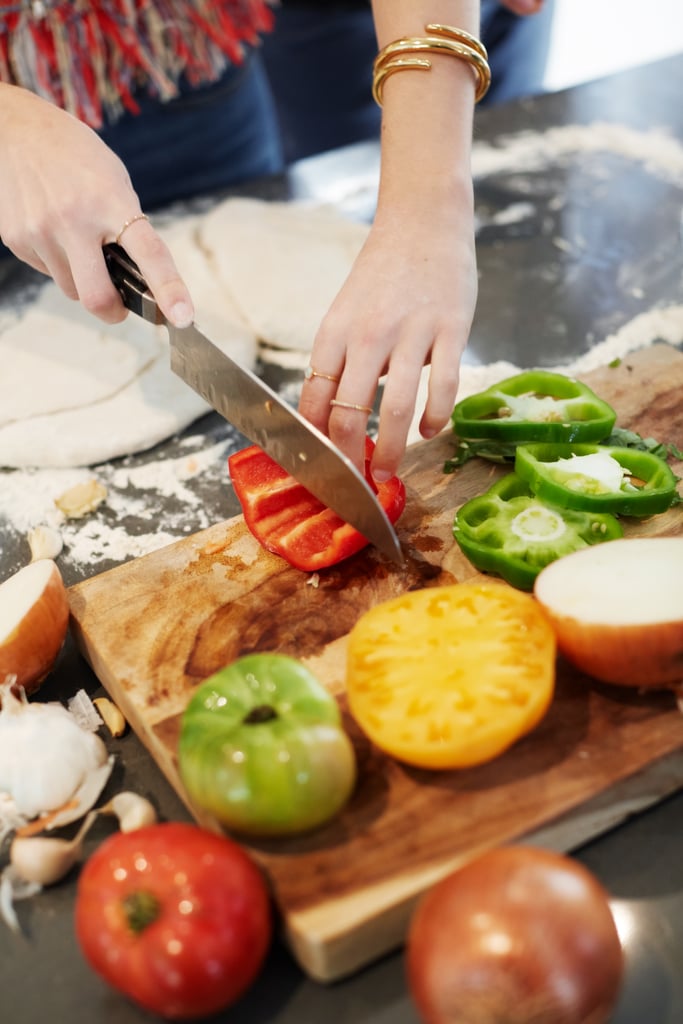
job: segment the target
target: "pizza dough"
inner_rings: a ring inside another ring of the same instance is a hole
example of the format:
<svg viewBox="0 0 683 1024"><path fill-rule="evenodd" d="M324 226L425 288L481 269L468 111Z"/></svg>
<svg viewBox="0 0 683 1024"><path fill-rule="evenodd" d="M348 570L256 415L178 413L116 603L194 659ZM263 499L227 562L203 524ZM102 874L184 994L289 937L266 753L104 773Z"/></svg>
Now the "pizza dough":
<svg viewBox="0 0 683 1024"><path fill-rule="evenodd" d="M345 280L368 234L368 226L345 218L332 207L299 203L265 202L249 199L230 199L214 208L201 222L199 232L200 243L211 255L217 272L244 319L256 334L260 345L280 349L310 352L319 325Z"/></svg>
<svg viewBox="0 0 683 1024"><path fill-rule="evenodd" d="M197 327L215 344L223 349L239 364L253 368L256 361L256 340L254 332L248 325L232 295L230 289L226 288L216 267L215 257L201 244L200 227L204 218L196 216L174 221L165 226L158 227L159 232L172 252L178 270L190 289L195 307Z"/></svg>
<svg viewBox="0 0 683 1024"><path fill-rule="evenodd" d="M209 410L201 398L170 371L167 331L130 314L123 324L106 326L48 282L35 303L0 336L0 467L71 467L92 465L149 448L178 432ZM309 352L317 329L367 236L368 227L346 219L330 207L229 198L207 212L158 225L193 296L198 328L240 364L254 368L259 344L275 350Z"/></svg>
<svg viewBox="0 0 683 1024"><path fill-rule="evenodd" d="M115 332L95 319L79 304L66 298L54 284L48 284L42 291L37 301L20 320L0 335L0 426L37 415L55 413L109 398L152 363L159 353L159 340L154 331L131 316Z"/></svg>
<svg viewBox="0 0 683 1024"><path fill-rule="evenodd" d="M86 312L80 305L67 299L53 283L46 284L34 305L0 336L0 467L70 467L91 465L148 448L172 436L209 410L205 402L170 370L167 331L130 314L122 324L107 326ZM160 232L167 238L196 304L198 326L237 361L253 367L256 355L255 337L237 314L209 266L208 256L197 245L196 218L185 218Z"/></svg>

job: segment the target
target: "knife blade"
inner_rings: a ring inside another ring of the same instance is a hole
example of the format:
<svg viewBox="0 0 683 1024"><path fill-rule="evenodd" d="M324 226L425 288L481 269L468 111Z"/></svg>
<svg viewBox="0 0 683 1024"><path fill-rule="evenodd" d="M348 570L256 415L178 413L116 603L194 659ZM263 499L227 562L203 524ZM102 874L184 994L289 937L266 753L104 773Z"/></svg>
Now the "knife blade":
<svg viewBox="0 0 683 1024"><path fill-rule="evenodd" d="M233 360L194 324L180 329L169 322L161 311L137 265L120 245L108 242L103 248L107 268L126 308L151 323L165 326L169 333L172 370L247 438L260 447L318 499L356 529L391 560L403 565L403 554L394 528L365 478L351 461L325 435L309 422L254 373Z"/></svg>

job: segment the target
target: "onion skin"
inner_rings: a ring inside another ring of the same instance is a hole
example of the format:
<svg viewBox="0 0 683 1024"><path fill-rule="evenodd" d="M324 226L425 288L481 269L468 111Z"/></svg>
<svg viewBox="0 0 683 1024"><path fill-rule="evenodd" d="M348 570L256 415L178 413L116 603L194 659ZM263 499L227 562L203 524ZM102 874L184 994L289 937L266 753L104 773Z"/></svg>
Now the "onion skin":
<svg viewBox="0 0 683 1024"><path fill-rule="evenodd" d="M558 649L565 659L586 674L604 683L647 689L677 689L683 681L683 621L636 626L614 626L582 622L569 616L563 616L544 608L556 633Z"/></svg>
<svg viewBox="0 0 683 1024"><path fill-rule="evenodd" d="M67 592L57 565L50 560L41 560L32 563L21 569L2 586L17 581L28 589L35 586L35 598L19 621L10 625L9 631L2 635L4 623L0 622L0 684L9 676L16 676L12 691L18 693L21 687L28 696L36 691L49 673L62 647L68 629L69 611Z"/></svg>
<svg viewBox="0 0 683 1024"><path fill-rule="evenodd" d="M587 869L568 857L532 847L509 846L487 852L437 883L420 902L410 924L406 952L406 967L410 992L423 1024L605 1024L616 1002L623 974L624 956L605 890Z"/></svg>

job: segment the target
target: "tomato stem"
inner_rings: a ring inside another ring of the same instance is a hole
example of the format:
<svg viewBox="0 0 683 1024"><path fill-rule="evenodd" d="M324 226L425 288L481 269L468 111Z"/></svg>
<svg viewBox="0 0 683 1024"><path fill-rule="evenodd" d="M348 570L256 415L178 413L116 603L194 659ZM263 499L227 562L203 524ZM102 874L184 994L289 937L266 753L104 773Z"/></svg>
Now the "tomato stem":
<svg viewBox="0 0 683 1024"><path fill-rule="evenodd" d="M141 933L158 918L160 909L160 902L154 894L145 890L128 893L122 900L123 910L130 930L135 934Z"/></svg>
<svg viewBox="0 0 683 1024"><path fill-rule="evenodd" d="M267 722L278 717L275 709L271 705L264 704L253 707L243 720L243 724L258 724Z"/></svg>

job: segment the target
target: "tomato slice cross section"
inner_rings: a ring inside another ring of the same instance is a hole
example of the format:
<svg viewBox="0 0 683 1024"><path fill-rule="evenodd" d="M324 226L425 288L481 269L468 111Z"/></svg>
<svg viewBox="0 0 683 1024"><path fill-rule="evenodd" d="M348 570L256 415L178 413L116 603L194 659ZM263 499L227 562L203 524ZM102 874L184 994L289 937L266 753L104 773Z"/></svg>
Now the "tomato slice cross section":
<svg viewBox="0 0 683 1024"><path fill-rule="evenodd" d="M410 765L433 769L465 768L493 759L541 722L554 693L556 644L553 630L534 598L501 583L462 583L413 591L371 608L359 620L349 636L346 685L350 711L363 731L384 752Z"/></svg>

